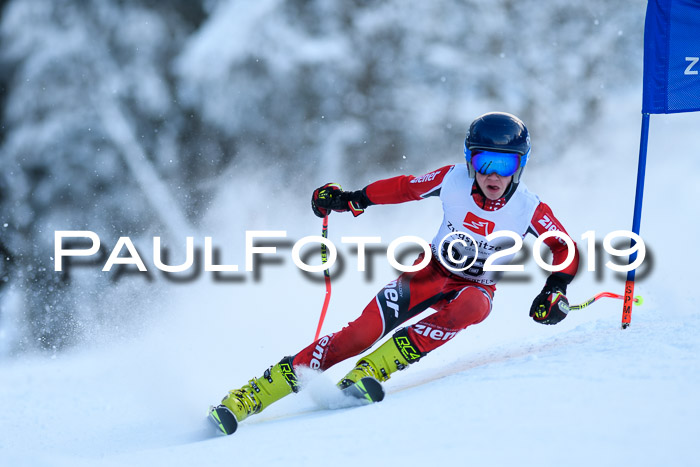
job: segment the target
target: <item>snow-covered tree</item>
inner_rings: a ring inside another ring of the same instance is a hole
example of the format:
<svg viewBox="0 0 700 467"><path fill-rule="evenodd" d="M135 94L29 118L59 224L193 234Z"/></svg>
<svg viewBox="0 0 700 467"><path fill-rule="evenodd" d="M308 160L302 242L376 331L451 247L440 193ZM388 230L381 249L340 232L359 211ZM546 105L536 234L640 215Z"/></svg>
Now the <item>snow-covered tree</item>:
<svg viewBox="0 0 700 467"><path fill-rule="evenodd" d="M196 25L173 9L146 6L150 2L58 2L20 1L7 4L2 19L2 62L11 69L3 118L5 133L2 143L2 203L3 245L14 266L10 282L23 297L24 322L32 341L51 348L70 342L80 331L82 314L99 314L99 307L93 307L110 291L104 275L75 278L68 282L52 269L54 230L97 230L108 246L120 235L141 235L153 229L161 234L180 235L197 216L208 196L196 184L217 168L205 169L183 138L200 132L190 126L193 119L179 110L169 69L170 60Z"/></svg>

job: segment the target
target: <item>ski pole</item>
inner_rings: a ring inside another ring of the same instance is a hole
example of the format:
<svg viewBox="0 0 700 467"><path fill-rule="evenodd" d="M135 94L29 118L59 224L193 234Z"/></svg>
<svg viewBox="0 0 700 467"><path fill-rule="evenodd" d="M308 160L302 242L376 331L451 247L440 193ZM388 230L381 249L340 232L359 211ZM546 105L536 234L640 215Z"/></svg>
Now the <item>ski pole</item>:
<svg viewBox="0 0 700 467"><path fill-rule="evenodd" d="M326 289L324 302L318 324L315 336L314 341L318 340L328 307L331 295L331 284L329 268L324 269L324 276ZM322 235L324 239L328 239L328 214L323 218ZM321 243L321 250L322 264L327 264L327 248L325 243Z"/></svg>
<svg viewBox="0 0 700 467"><path fill-rule="evenodd" d="M569 308L571 310L579 310L587 307L599 299L604 297L620 299L626 298L622 295L609 292L600 292L593 297L580 304L576 305L570 305ZM633 298L633 304L639 306L643 304L642 296L638 295Z"/></svg>

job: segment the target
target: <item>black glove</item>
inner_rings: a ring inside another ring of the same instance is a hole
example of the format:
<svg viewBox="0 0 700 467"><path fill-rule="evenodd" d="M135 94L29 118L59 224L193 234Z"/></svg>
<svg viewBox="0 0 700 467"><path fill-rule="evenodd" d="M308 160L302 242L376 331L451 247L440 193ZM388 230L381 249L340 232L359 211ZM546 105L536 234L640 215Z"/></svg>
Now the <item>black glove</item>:
<svg viewBox="0 0 700 467"><path fill-rule="evenodd" d="M568 299L565 295L566 291L566 284L562 281L552 280L548 279L547 283L544 287L541 292L534 300L530 309L529 315L536 322L549 325L553 325L558 323L566 317L569 311Z"/></svg>
<svg viewBox="0 0 700 467"><path fill-rule="evenodd" d="M311 203L314 214L319 217L325 217L331 211L342 212L351 211L355 217L363 213L365 208L373 203L369 200L363 190L349 192L343 191L339 184L329 183L313 191Z"/></svg>

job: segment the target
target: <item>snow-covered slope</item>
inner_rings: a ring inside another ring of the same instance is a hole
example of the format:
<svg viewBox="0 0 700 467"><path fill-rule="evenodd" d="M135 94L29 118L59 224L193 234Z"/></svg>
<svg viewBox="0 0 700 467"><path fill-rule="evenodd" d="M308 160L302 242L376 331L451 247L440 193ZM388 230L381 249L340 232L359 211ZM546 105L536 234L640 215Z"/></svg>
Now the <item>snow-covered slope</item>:
<svg viewBox="0 0 700 467"><path fill-rule="evenodd" d="M323 296L323 285L304 280L288 259L283 266L268 266L261 281L215 284L202 281L170 287L166 316L145 321L128 338L97 335L92 343L50 358L30 357L0 362L0 458L3 465L351 465L380 465L421 462L474 465L697 465L700 410L700 312L695 292L694 266L700 259L696 242L699 161L697 139L699 115L653 116L642 234L650 251L650 271L636 287L646 303L634 310L631 328L620 331L620 301L606 299L574 314L557 326L539 326L527 317L529 304L545 277L530 260L525 267L533 280L500 285L492 315L387 383L388 397L379 405L336 410L333 385L353 362L344 362L311 382L309 390L287 398L241 425L234 437L217 436L204 417L207 407L286 354L295 352L312 339ZM524 175L529 187L547 201L575 239L588 230L595 230L599 240L610 231L630 228L639 134L638 100L619 99L586 147L572 148L557 164L546 167L533 163ZM381 235L387 242L401 234L431 236L439 218L438 202L430 200L409 205L373 208L360 218L333 216L330 238L342 235ZM352 263L336 281L325 331L329 333L355 317L380 286L394 276L379 259L371 282L352 272ZM580 302L605 288L620 293L623 282L607 269L597 274L583 270L568 292L572 302ZM272 226L300 236L315 234L319 223L306 211L300 221ZM236 231L266 229L267 225L243 225Z"/></svg>

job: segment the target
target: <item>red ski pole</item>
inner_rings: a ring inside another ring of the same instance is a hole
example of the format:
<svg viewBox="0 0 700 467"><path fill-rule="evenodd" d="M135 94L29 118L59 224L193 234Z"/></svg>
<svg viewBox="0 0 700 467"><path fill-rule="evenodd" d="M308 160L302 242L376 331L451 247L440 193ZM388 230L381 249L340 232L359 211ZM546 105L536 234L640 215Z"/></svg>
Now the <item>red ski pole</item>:
<svg viewBox="0 0 700 467"><path fill-rule="evenodd" d="M314 341L318 340L326 314L331 296L331 284L329 268L324 270L324 276L326 289L324 303L320 316L315 336ZM323 220L322 235L324 239L328 239L328 215L327 213ZM321 255L323 264L327 264L327 248L324 242L321 245Z"/></svg>
<svg viewBox="0 0 700 467"><path fill-rule="evenodd" d="M610 292L600 292L593 297L582 303L577 305L570 305L569 308L571 310L579 310L587 307L596 301L601 298L607 297L608 298L625 299L625 296L617 294ZM632 300L634 304L638 306L643 304L643 300L641 296L637 295Z"/></svg>

